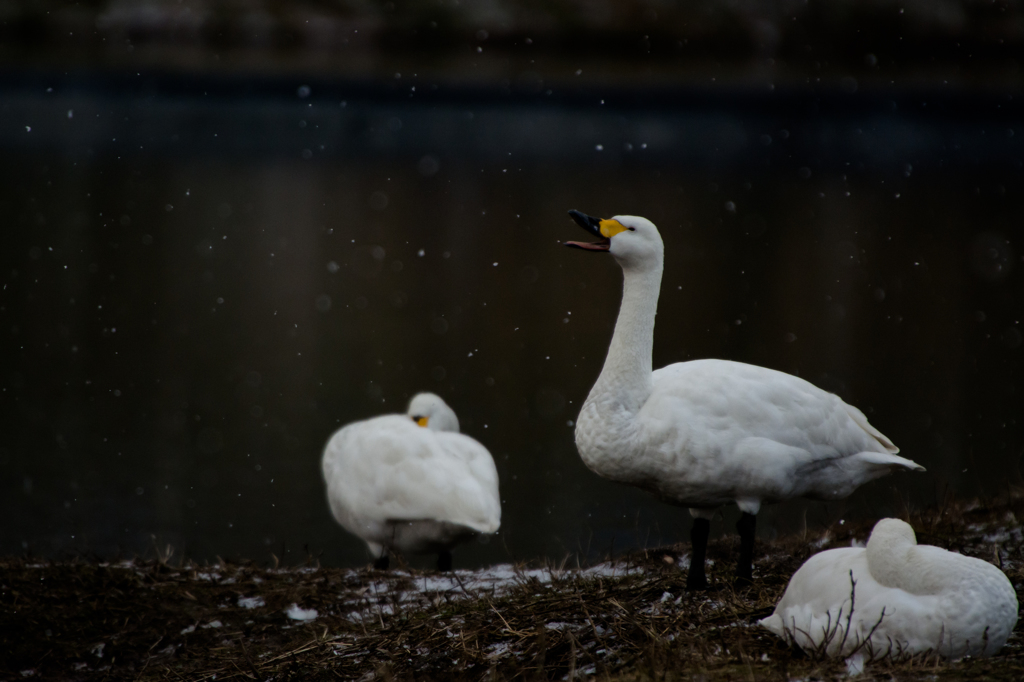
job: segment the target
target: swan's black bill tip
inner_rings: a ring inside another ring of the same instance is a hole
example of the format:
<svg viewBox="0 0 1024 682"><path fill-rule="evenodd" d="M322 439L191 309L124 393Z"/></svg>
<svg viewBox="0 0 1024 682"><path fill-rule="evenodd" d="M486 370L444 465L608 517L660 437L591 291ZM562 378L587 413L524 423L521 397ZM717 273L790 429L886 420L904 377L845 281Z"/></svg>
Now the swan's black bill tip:
<svg viewBox="0 0 1024 682"><path fill-rule="evenodd" d="M576 223L589 232L594 236L601 237L600 228L600 219L586 214L577 210L570 210L568 213Z"/></svg>

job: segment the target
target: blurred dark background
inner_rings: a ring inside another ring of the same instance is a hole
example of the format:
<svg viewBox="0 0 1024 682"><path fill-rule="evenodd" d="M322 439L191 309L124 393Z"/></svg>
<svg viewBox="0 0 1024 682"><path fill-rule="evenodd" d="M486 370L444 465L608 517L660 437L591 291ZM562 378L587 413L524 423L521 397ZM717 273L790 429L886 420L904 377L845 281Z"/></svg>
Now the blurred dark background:
<svg viewBox="0 0 1024 682"><path fill-rule="evenodd" d="M667 258L655 344L655 364L718 356L796 373L858 406L928 474L900 474L868 484L844 502L779 504L759 515L762 537L933 504L950 494L996 496L1020 484L1024 185L1024 2L458 2L205 2L164 0L148 2L0 2L0 295L0 553L52 556L174 555L359 565L368 560L363 545L336 526L327 508L318 464L324 442L342 424L403 407L420 389L441 393L499 464L504 514L500 535L456 551L456 566L571 555L582 561L688 537L689 514L597 477L582 466L572 441L572 422L603 361L619 302L621 275L611 258L565 250L558 242L582 237L565 210L647 215L664 233ZM730 531L737 512L728 508L712 527Z"/></svg>

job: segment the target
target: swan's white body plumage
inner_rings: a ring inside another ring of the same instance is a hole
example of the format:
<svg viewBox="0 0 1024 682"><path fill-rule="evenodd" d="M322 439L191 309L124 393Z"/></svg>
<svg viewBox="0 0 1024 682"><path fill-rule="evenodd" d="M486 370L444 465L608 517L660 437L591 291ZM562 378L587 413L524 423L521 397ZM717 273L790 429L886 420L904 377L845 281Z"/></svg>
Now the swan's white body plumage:
<svg viewBox="0 0 1024 682"><path fill-rule="evenodd" d="M491 455L485 447L471 437L458 433L458 419L440 398L431 394L418 394L410 404L409 415L385 415L347 425L332 435L325 448L322 465L330 508L337 522L350 532L366 541L373 555L380 556L387 549L413 554L432 553L446 550L481 533L495 533L499 527L501 514L497 472ZM419 426L410 415L430 417L426 427Z"/></svg>
<svg viewBox="0 0 1024 682"><path fill-rule="evenodd" d="M903 521L885 518L876 524L866 548L846 548L824 551L810 558L793 576L773 614L759 622L769 631L807 650L822 650L834 657L858 656L868 660L887 656L902 657L931 651L950 658L993 655L1001 648L1017 623L1018 603L1015 590L1003 572L987 562L927 545L917 545L913 529ZM851 574L856 588L851 589Z"/></svg>
<svg viewBox="0 0 1024 682"><path fill-rule="evenodd" d="M861 412L835 396L797 377L761 367L736 362L708 359L673 364L652 373L650 396L632 416L619 413L611 396L592 396L586 403L577 428L577 444L586 464L602 475L650 490L666 501L702 510L734 502L754 514L762 504L803 496L819 499L844 498L860 485L897 467L920 468L896 454L897 448L869 424Z"/></svg>
<svg viewBox="0 0 1024 682"><path fill-rule="evenodd" d="M586 465L601 476L649 490L666 502L688 507L695 516L707 518L719 506L734 502L744 511L755 515L763 504L802 496L819 499L844 498L861 484L900 468L923 470L919 465L895 454L899 449L868 422L863 413L835 396L793 375L742 363L711 359L677 363L652 372L653 332L663 266L663 244L655 226L645 218L618 215L613 219L628 229L611 236L609 249L624 271L624 289L619 315L602 372L581 409L575 433L577 447Z"/></svg>

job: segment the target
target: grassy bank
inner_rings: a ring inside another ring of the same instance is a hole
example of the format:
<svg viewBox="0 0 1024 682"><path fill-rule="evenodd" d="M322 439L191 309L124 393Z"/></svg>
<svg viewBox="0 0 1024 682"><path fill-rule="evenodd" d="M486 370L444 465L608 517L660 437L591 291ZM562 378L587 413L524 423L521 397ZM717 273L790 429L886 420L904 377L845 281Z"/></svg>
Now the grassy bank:
<svg viewBox="0 0 1024 682"><path fill-rule="evenodd" d="M736 591L729 580L739 545L731 537L711 544L710 592L690 595L684 588L688 546L682 545L630 554L592 567L506 565L445 575L400 569L388 572L303 566L287 568L225 563L202 566L170 560L102 562L83 559L55 562L11 557L0 562L0 630L6 633L0 665L2 679L386 679L487 679L736 680L835 679L847 674L842 663L805 656L755 624L770 613L791 575L806 558L817 551L865 540L873 523L837 525L822 532L759 544L754 587ZM958 504L909 515L921 541L999 563L1020 592L1024 577L1024 537L1019 519L1024 517L1024 497ZM933 659L869 664L863 678L1024 680L1020 625L998 657L949 663Z"/></svg>

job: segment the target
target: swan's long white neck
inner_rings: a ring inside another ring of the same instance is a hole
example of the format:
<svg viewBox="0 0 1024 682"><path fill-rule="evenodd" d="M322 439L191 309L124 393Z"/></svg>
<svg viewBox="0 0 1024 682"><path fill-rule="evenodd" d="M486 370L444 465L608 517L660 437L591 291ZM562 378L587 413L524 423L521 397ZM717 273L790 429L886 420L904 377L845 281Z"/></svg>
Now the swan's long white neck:
<svg viewBox="0 0 1024 682"><path fill-rule="evenodd" d="M623 295L619 313L602 372L588 396L589 403L599 396L614 397L616 406L628 413L635 414L646 401L652 390L652 365L653 335L662 274L662 268L659 262L658 267L643 271L624 269Z"/></svg>
<svg viewBox="0 0 1024 682"><path fill-rule="evenodd" d="M935 548L917 545L915 533L910 525L896 519L883 519L877 524L868 541L866 549L869 570L875 581L884 586L901 589L911 594L922 595L936 594L944 591L961 589L968 577L978 571L969 561L965 562L951 556L936 557Z"/></svg>
<svg viewBox="0 0 1024 682"><path fill-rule="evenodd" d="M661 258L643 268L633 268L623 265L624 279L622 302L612 338L603 368L580 413L576 429L576 442L584 462L597 473L608 478L641 485L644 474L640 471L635 460L629 461L636 446L637 429L633 419L653 391L652 366L653 334L662 273Z"/></svg>

